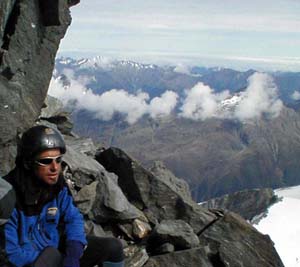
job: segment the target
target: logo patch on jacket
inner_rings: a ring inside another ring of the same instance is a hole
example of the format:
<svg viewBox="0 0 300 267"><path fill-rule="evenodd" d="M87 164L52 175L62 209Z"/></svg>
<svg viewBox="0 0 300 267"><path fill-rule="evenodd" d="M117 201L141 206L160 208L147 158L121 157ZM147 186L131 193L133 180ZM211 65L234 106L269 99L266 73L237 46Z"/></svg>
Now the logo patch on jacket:
<svg viewBox="0 0 300 267"><path fill-rule="evenodd" d="M52 207L48 208L47 212L47 216L53 216L53 218L56 214L58 209L56 208L58 207Z"/></svg>

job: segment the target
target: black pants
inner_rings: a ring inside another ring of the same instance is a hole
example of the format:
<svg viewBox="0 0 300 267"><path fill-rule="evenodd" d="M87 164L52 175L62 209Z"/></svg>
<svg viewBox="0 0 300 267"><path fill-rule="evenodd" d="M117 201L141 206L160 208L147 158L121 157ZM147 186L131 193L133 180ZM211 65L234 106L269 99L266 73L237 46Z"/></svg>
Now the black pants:
<svg viewBox="0 0 300 267"><path fill-rule="evenodd" d="M122 242L116 238L107 238L101 237L87 236L88 245L84 252L83 256L80 260L80 267L92 267L96 265L101 267L103 262L106 261L119 262L124 259ZM41 254L37 259L33 265L35 267L58 267L62 266L63 256L58 249L51 247L47 247Z"/></svg>

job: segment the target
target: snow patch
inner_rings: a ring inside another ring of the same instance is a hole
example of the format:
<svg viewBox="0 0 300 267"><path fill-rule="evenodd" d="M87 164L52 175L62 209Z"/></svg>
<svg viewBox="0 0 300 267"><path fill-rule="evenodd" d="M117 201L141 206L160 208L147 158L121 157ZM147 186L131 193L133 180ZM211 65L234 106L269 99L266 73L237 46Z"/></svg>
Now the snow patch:
<svg viewBox="0 0 300 267"><path fill-rule="evenodd" d="M295 187L285 188L276 190L275 193L281 200L281 201L273 205L268 209L267 216L260 221L258 225L254 225L258 230L264 234L268 234L274 242L275 247L283 262L286 267L300 267L300 252L299 248L300 240L300 223L299 225L300 217L299 207L300 205L300 185Z"/></svg>

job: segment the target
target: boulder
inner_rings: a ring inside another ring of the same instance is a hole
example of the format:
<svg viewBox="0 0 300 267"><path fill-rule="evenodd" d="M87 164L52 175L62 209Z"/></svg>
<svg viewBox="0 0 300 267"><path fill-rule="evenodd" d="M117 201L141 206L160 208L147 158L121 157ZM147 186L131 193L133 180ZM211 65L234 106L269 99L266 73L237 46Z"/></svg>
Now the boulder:
<svg viewBox="0 0 300 267"><path fill-rule="evenodd" d="M56 125L56 126L61 133L67 135L72 135L73 124L70 118L70 113L65 111L63 104L61 101L49 95L46 96L45 102L40 114L39 119L42 121L47 121Z"/></svg>
<svg viewBox="0 0 300 267"><path fill-rule="evenodd" d="M44 105L42 109L40 114L40 118L50 118L55 116L65 111L63 104L60 100L56 98L49 95L48 94L45 100Z"/></svg>
<svg viewBox="0 0 300 267"><path fill-rule="evenodd" d="M102 225L96 224L90 220L86 220L84 225L86 234L89 235L100 237L104 237L107 236L107 235L101 226Z"/></svg>
<svg viewBox="0 0 300 267"><path fill-rule="evenodd" d="M126 258L125 261L125 266L136 267L140 267L145 266L144 264L146 263L149 258L149 257L145 249L146 248L141 248L137 246L133 245L131 245L124 249L124 253Z"/></svg>
<svg viewBox="0 0 300 267"><path fill-rule="evenodd" d="M79 208L86 214L88 215L89 219L94 220L99 223L103 222L121 220L126 220L145 217L142 212L128 202L122 191L117 184L117 178L115 174L107 172L104 167L92 158L82 153L76 151L71 147L67 147L67 151L64 157L64 161L67 166L67 170L64 171L71 173L67 176L74 184L75 188L81 188L77 195L74 195ZM91 194L89 199L88 194Z"/></svg>
<svg viewBox="0 0 300 267"><path fill-rule="evenodd" d="M142 239L148 236L151 230L152 230L150 224L139 219L135 219L132 224L133 228L132 230L134 238Z"/></svg>
<svg viewBox="0 0 300 267"><path fill-rule="evenodd" d="M110 148L96 155L96 160L105 167L106 170L113 172L119 177L118 182L119 185L126 196L131 203L143 211L150 221L154 223L165 219L169 219L173 220L180 219L185 221L191 225L196 233L200 232L204 227L216 219L216 215L201 207L191 200L183 190L178 190L178 186L170 186L170 184L176 184L178 178L172 183L172 178L170 175L165 181L163 176L156 176L142 167L138 162L132 159L124 152L117 148Z"/></svg>
<svg viewBox="0 0 300 267"><path fill-rule="evenodd" d="M0 225L4 224L6 221L10 216L15 204L15 193L10 184L0 177Z"/></svg>
<svg viewBox="0 0 300 267"><path fill-rule="evenodd" d="M73 124L70 118L70 114L67 112L62 112L52 117L47 118L41 117L40 116L40 120L45 120L51 123L52 123L56 124L61 133L67 135L71 135L72 137L73 133L72 135Z"/></svg>
<svg viewBox="0 0 300 267"><path fill-rule="evenodd" d="M1 152L0 155L0 163L1 161L0 168L0 175L3 176L4 176L9 173L10 169L11 171L15 165L15 158L17 154L17 147L16 142L17 144L17 138L13 138L10 142L7 143L2 145L3 146L0 145Z"/></svg>
<svg viewBox="0 0 300 267"><path fill-rule="evenodd" d="M245 219L250 221L256 216L266 211L268 207L277 201L277 198L274 192L271 188L265 188L263 189L259 189L245 190L225 195L219 198L215 198L200 204L202 206L211 209L222 209L232 211L239 214Z"/></svg>
<svg viewBox="0 0 300 267"><path fill-rule="evenodd" d="M108 174L102 165L101 165L96 161L86 155L82 153L79 153L71 147L67 145L67 151L65 155L64 156L64 161L68 166L72 174L72 178L75 183L76 186L80 188L84 187L85 185L89 184L94 181L99 177L106 174L112 176L114 176L114 174Z"/></svg>
<svg viewBox="0 0 300 267"><path fill-rule="evenodd" d="M185 180L177 178L165 165L162 161L156 161L152 164L154 165L149 169L154 175L156 177L168 185L174 192L178 192L184 199L192 201L192 198L188 183Z"/></svg>
<svg viewBox="0 0 300 267"><path fill-rule="evenodd" d="M80 153L82 153L88 156L94 157L95 154L97 149L96 148L94 143L91 138L86 138L65 136L64 138L67 145L71 147L76 151Z"/></svg>
<svg viewBox="0 0 300 267"><path fill-rule="evenodd" d="M96 190L97 190L96 198L94 203L89 214L89 218L96 221L98 223L102 223L132 220L138 218L143 220L147 220L142 212L139 210L128 201L122 191L116 183L106 175L105 175L98 178L99 183Z"/></svg>
<svg viewBox="0 0 300 267"><path fill-rule="evenodd" d="M88 214L91 210L94 203L96 199L97 191L97 186L99 182L97 181L95 181L88 185L86 185L74 196L74 200L77 205L79 209L82 214Z"/></svg>
<svg viewBox="0 0 300 267"><path fill-rule="evenodd" d="M175 250L180 250L192 248L199 246L199 241L198 236L194 232L191 226L185 222L181 220L163 220L160 224L155 227L148 241L149 248L152 252L153 249L166 243L170 243L174 246Z"/></svg>
<svg viewBox="0 0 300 267"><path fill-rule="evenodd" d="M212 263L207 256L207 252L205 248L193 248L195 249L190 249L161 255L155 256L150 257L146 264L145 263L144 267L163 267L167 266L178 267L222 267L226 265L216 265L212 264ZM240 265L238 266L242 266L244 265Z"/></svg>
<svg viewBox="0 0 300 267"><path fill-rule="evenodd" d="M284 266L274 247L273 243L269 236L261 234L250 224L237 214L231 212L227 212L214 223L199 235L200 244L203 246L208 246L210 250L209 256L211 260L219 264L213 266L237 266L252 267L256 266L273 267L282 267Z"/></svg>
<svg viewBox="0 0 300 267"><path fill-rule="evenodd" d="M164 254L169 253L171 253L175 251L175 248L173 244L169 243L165 243L161 245L157 247L156 247L153 254L156 255Z"/></svg>

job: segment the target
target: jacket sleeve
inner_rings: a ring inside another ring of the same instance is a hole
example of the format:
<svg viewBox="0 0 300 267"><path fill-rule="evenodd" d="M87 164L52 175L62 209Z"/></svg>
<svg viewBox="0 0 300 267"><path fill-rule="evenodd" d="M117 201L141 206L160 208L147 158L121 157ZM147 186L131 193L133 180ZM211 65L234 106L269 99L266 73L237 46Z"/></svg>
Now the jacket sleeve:
<svg viewBox="0 0 300 267"><path fill-rule="evenodd" d="M17 210L15 208L12 213L11 217L10 218L5 225L4 229L5 233L5 250L8 258L11 263L15 266L19 267L31 264L35 261L39 254L39 252L32 247L31 244L28 244L28 247L24 248L20 246L19 238L18 233L18 228L19 218Z"/></svg>
<svg viewBox="0 0 300 267"><path fill-rule="evenodd" d="M62 213L63 220L65 224L65 232L67 241L73 240L75 241L79 241L84 245L88 244L87 243L84 230L84 223L83 216L75 205L73 199L73 198L66 187L65 186L60 194L59 200L60 198L61 207L60 209Z"/></svg>

